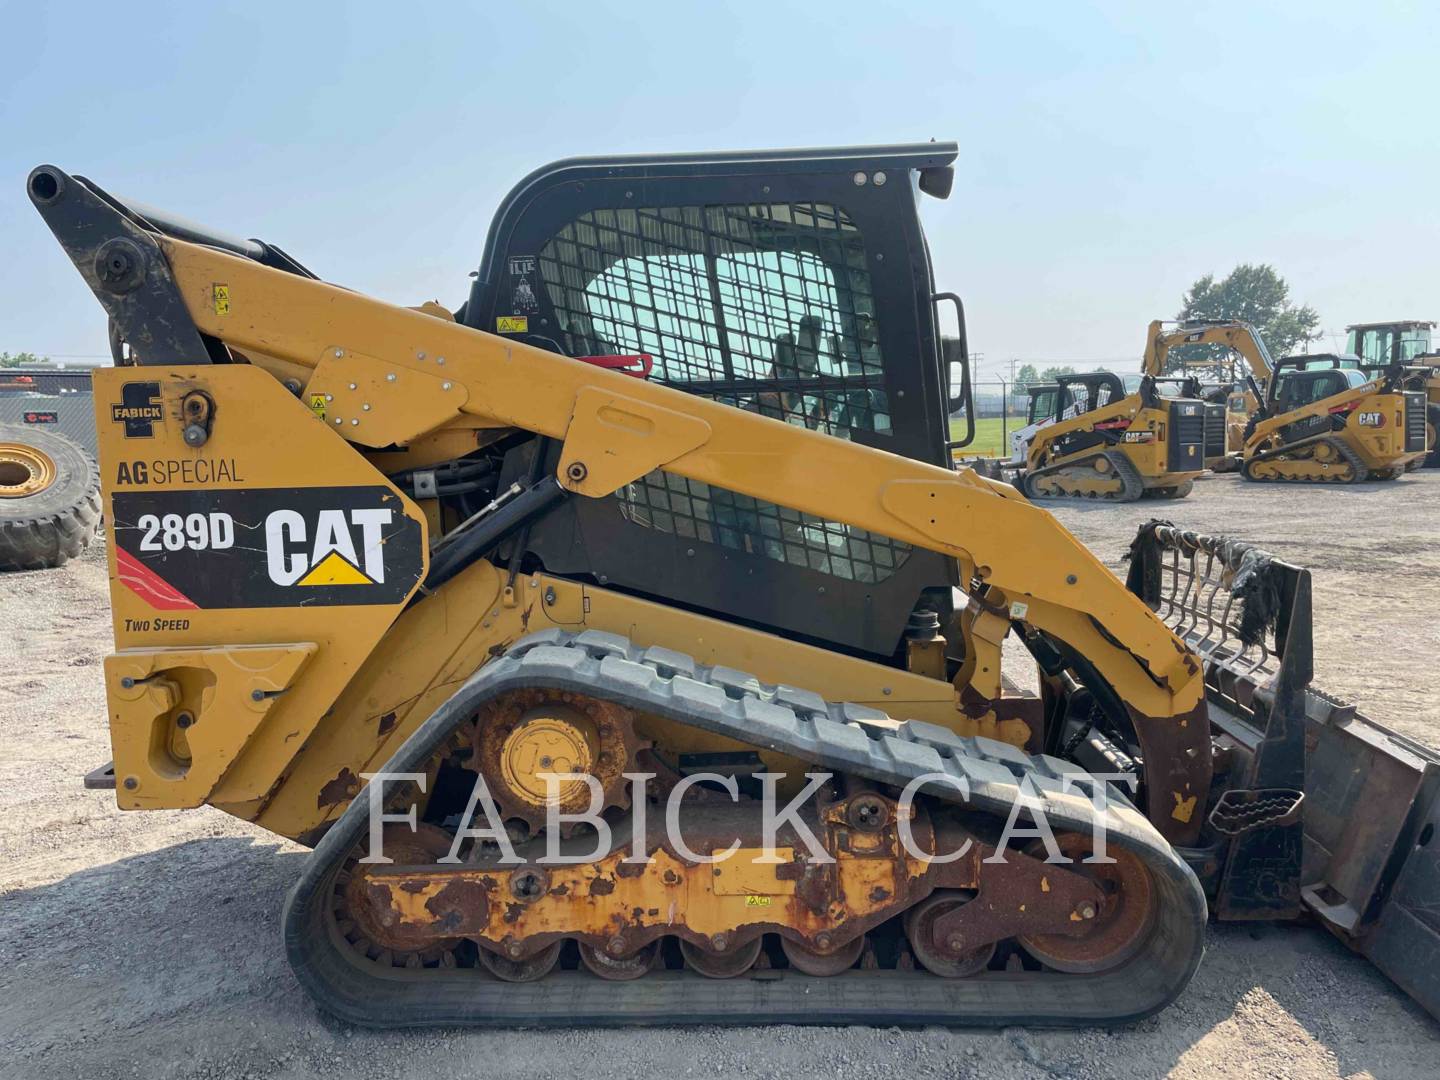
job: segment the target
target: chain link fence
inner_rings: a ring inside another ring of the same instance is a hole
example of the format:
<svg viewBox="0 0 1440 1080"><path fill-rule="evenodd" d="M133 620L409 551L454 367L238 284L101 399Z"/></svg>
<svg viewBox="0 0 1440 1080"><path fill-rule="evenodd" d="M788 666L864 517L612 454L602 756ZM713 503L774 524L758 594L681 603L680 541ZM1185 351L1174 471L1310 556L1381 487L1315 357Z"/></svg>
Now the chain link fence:
<svg viewBox="0 0 1440 1080"><path fill-rule="evenodd" d="M1009 456L1010 435L1027 424L1029 397L1023 386L1018 387L1004 378L981 378L972 383L975 409L975 437L971 445L956 451L957 456ZM951 418L952 438L962 438L965 430L964 416L960 414Z"/></svg>

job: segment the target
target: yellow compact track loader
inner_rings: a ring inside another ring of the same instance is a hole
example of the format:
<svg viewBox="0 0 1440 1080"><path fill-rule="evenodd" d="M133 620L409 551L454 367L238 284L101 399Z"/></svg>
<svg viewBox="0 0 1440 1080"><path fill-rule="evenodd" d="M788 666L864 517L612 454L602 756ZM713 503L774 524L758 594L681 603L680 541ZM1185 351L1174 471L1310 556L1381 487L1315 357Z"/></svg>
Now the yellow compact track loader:
<svg viewBox="0 0 1440 1080"><path fill-rule="evenodd" d="M1324 354L1287 357L1276 363L1259 408L1247 424L1241 471L1247 480L1282 482L1351 483L1367 480L1394 480L1424 461L1429 448L1425 391L1408 385L1406 369L1396 365L1376 375L1345 366L1345 358Z"/></svg>
<svg viewBox="0 0 1440 1080"><path fill-rule="evenodd" d="M1030 424L1043 420L1048 405L1051 422L1033 432L1023 467L1014 471L1013 481L1030 499L1066 497L1129 503L1143 497L1180 498L1190 494L1194 480L1205 468L1207 407L1198 399L1162 396L1154 378L1129 376L1134 386L1127 386L1123 376L1103 371L1060 376L1049 393L1031 394Z"/></svg>
<svg viewBox="0 0 1440 1080"><path fill-rule="evenodd" d="M117 365L94 374L115 648L103 665L114 760L86 778L131 811L211 806L314 848L284 906L283 944L299 981L325 1011L370 1026L683 1023L1113 1024L1155 1013L1182 992L1200 962L1207 912L1229 919L1317 918L1434 1010L1440 1009L1434 898L1440 759L1310 687L1310 576L1256 549L1151 523L1136 536L1126 583L1013 487L950 468L949 414L970 408L966 351L942 351L938 313L961 302L935 288L916 201L950 192L955 145L921 146L567 160L531 173L499 208L467 303L401 308L322 281L280 248L179 220L47 165L30 173L27 194L110 317ZM1006 692L999 661L1007 637L1034 657L1039 696Z"/></svg>

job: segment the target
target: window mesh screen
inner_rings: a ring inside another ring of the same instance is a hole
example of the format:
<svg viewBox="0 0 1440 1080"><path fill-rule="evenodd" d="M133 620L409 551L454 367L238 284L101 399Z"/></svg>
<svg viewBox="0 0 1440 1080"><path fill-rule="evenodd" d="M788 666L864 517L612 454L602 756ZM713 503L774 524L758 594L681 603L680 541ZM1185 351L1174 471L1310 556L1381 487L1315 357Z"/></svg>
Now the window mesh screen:
<svg viewBox="0 0 1440 1080"><path fill-rule="evenodd" d="M753 412L846 439L857 429L887 436L891 428L879 340L863 237L845 212L822 203L644 208L590 211L560 230L541 251L538 266L570 355L597 356L644 352L655 358L652 379ZM617 494L625 517L643 526L863 582L883 581L908 555L908 545L833 522L657 471Z"/></svg>

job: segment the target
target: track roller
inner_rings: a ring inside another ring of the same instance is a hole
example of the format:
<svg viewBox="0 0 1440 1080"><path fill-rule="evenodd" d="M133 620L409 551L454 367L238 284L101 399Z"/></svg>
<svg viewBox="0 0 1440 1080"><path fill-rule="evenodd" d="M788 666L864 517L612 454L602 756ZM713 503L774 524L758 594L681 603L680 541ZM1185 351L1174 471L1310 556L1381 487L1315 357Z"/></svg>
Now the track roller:
<svg viewBox="0 0 1440 1080"><path fill-rule="evenodd" d="M939 916L973 899L974 894L968 890L939 890L907 911L904 920L906 936L917 961L928 971L945 978L962 978L975 975L985 970L996 950L996 943L991 943L969 950L952 951L945 943L934 941L933 924Z"/></svg>
<svg viewBox="0 0 1440 1080"><path fill-rule="evenodd" d="M825 977L837 975L853 967L865 950L866 936L861 934L827 951L819 951L786 938L781 939L782 949L791 966L804 974Z"/></svg>
<svg viewBox="0 0 1440 1080"><path fill-rule="evenodd" d="M514 959L504 957L485 949L479 951L481 965L498 979L507 982L524 983L538 980L549 974L558 963L563 945L563 941L557 941L540 952L529 957Z"/></svg>
<svg viewBox="0 0 1440 1080"><path fill-rule="evenodd" d="M723 948L705 948L682 939L680 943L680 950L688 966L700 974L713 979L730 979L742 975L752 967L761 954L764 937L758 936L743 944L732 947L725 943Z"/></svg>
<svg viewBox="0 0 1440 1080"><path fill-rule="evenodd" d="M615 981L628 981L642 977L654 968L661 943L657 940L627 955L619 956L583 943L578 945L580 959L585 968L600 978Z"/></svg>

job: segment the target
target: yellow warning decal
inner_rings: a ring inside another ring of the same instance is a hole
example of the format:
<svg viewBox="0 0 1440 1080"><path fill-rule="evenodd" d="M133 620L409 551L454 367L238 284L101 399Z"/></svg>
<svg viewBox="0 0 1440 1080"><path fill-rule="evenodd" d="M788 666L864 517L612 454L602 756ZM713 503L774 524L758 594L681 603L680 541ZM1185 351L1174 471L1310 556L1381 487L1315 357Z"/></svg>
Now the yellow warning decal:
<svg viewBox="0 0 1440 1080"><path fill-rule="evenodd" d="M496 332L501 334L522 333L528 332L528 316L499 316L496 320Z"/></svg>
<svg viewBox="0 0 1440 1080"><path fill-rule="evenodd" d="M745 901L745 907L767 907L772 905L772 899L770 896L756 895L747 895Z"/></svg>
<svg viewBox="0 0 1440 1080"><path fill-rule="evenodd" d="M356 567L337 552L333 551L295 583L300 586L369 585L375 583Z"/></svg>
<svg viewBox="0 0 1440 1080"><path fill-rule="evenodd" d="M326 399L324 394L320 393L311 393L309 396L309 408L316 416L322 420L326 419Z"/></svg>
<svg viewBox="0 0 1440 1080"><path fill-rule="evenodd" d="M213 310L217 316L227 316L230 312L230 299L228 285L215 283L212 287Z"/></svg>

